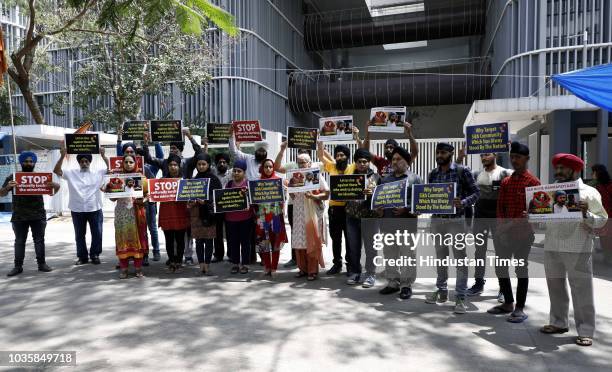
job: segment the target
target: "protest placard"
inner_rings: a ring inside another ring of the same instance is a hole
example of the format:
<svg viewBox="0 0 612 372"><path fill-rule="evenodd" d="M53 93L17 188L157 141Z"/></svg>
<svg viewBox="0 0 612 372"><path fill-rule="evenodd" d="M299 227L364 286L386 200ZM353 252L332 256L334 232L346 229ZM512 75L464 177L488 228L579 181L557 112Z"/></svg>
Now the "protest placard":
<svg viewBox="0 0 612 372"><path fill-rule="evenodd" d="M525 188L526 202L526 206L530 219L546 219L569 218L582 218L582 213L579 204L580 200L579 191L579 184L577 180L572 182L556 183Z"/></svg>
<svg viewBox="0 0 612 372"><path fill-rule="evenodd" d="M396 208L405 208L408 204L407 195L407 182L406 179L379 185L374 189L371 204L371 209L373 210L381 208L383 209Z"/></svg>
<svg viewBox="0 0 612 372"><path fill-rule="evenodd" d="M318 190L320 187L319 182L320 172L320 168L298 168L300 169L288 170L286 174L286 179L288 180L287 187L287 191L290 193L304 192L314 190Z"/></svg>
<svg viewBox="0 0 612 372"><path fill-rule="evenodd" d="M207 123L206 131L208 143L211 144L223 144L228 145L230 136L230 132L231 124Z"/></svg>
<svg viewBox="0 0 612 372"><path fill-rule="evenodd" d="M370 120L371 122L368 128L368 132L398 133L403 133L404 129L403 124L406 119L406 106L394 106L392 107L376 107L371 109Z"/></svg>
<svg viewBox="0 0 612 372"><path fill-rule="evenodd" d="M122 132L123 130L122 139L126 141L143 141L145 132L150 134L150 130L149 121L135 120L133 121L127 121L123 123Z"/></svg>
<svg viewBox="0 0 612 372"><path fill-rule="evenodd" d="M176 201L209 200L209 190L210 178L202 178L200 179L182 179L179 181L178 188L176 195Z"/></svg>
<svg viewBox="0 0 612 372"><path fill-rule="evenodd" d="M365 174L357 174L355 175L330 175L330 188L331 200L343 201L348 200L366 200L365 190L366 184Z"/></svg>
<svg viewBox="0 0 612 372"><path fill-rule="evenodd" d="M262 139L261 129L259 121L255 120L249 121L233 121L232 123L234 132L235 142L252 142L261 141Z"/></svg>
<svg viewBox="0 0 612 372"><path fill-rule="evenodd" d="M249 188L250 204L258 204L282 202L284 201L284 196L282 183L282 179L266 179L262 180L255 180L249 181Z"/></svg>
<svg viewBox="0 0 612 372"><path fill-rule="evenodd" d="M121 198L126 197L143 198L143 178L142 174L134 173L128 174L109 174L105 176L104 183L102 189L105 196L109 198Z"/></svg>
<svg viewBox="0 0 612 372"><path fill-rule="evenodd" d="M495 124L472 125L466 127L466 150L467 154L476 154L489 153L508 152L509 138L508 123L493 123Z"/></svg>
<svg viewBox="0 0 612 372"><path fill-rule="evenodd" d="M158 179L148 179L149 187L149 192L148 196L150 202L167 202L176 200L176 195L178 190L179 178L162 178Z"/></svg>
<svg viewBox="0 0 612 372"><path fill-rule="evenodd" d="M353 139L353 116L338 116L336 117L327 117L319 119L319 140L324 142L329 141L349 141Z"/></svg>
<svg viewBox="0 0 612 372"><path fill-rule="evenodd" d="M216 189L213 191L214 207L214 212L219 213L245 210L249 208L247 197L247 187L238 187L240 188Z"/></svg>
<svg viewBox="0 0 612 372"><path fill-rule="evenodd" d="M412 193L411 212L415 214L456 214L456 209L453 203L456 193L456 183L434 183L432 184L416 184L412 186Z"/></svg>
<svg viewBox="0 0 612 372"><path fill-rule="evenodd" d="M110 171L113 173L118 173L123 171L123 156L109 157ZM142 156L135 156L136 166L134 173L144 173L144 161Z"/></svg>
<svg viewBox="0 0 612 372"><path fill-rule="evenodd" d="M156 142L164 143L177 142L183 142L184 140L182 130L182 120L154 120L150 122L151 134L151 141Z"/></svg>
<svg viewBox="0 0 612 372"><path fill-rule="evenodd" d="M75 133L73 134L65 134L65 143L66 149L68 154L99 154L99 137L97 133Z"/></svg>
<svg viewBox="0 0 612 372"><path fill-rule="evenodd" d="M14 179L17 184L14 190L15 195L53 195L54 191L52 187L46 185L52 181L52 173L32 172L15 172Z"/></svg>
<svg viewBox="0 0 612 372"><path fill-rule="evenodd" d="M312 150L316 150L316 145L318 132L319 131L315 128L288 127L287 134L287 140L289 148L298 148Z"/></svg>

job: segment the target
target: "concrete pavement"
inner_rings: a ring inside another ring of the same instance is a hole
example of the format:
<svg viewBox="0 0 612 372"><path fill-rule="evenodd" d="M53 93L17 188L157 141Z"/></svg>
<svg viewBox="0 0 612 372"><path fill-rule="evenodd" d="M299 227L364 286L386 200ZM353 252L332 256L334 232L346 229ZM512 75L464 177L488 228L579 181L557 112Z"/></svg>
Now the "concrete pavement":
<svg viewBox="0 0 612 372"><path fill-rule="evenodd" d="M71 219L62 218L49 221L47 229L47 261L55 270L51 273L36 272L33 247L29 238L24 273L12 279L4 276L12 267L13 234L9 224L0 224L0 350L76 350L78 366L69 368L78 371L106 370L291 371L329 370L334 371L475 371L506 371L520 369L539 371L609 370L612 359L612 283L607 272L594 280L598 321L594 347L586 348L574 345L575 328L565 335L551 336L540 334L538 328L547 323L549 304L545 279L531 279L526 311L530 317L524 324L510 324L503 318L487 314L486 309L494 305L498 283L489 279L484 295L471 300L466 315L452 315L452 305L426 305L423 296L434 288L434 279L417 279L412 300L402 302L396 295L382 296L377 293L385 281L380 279L374 289L344 285L345 276L327 277L323 274L315 283L293 278L294 271L283 269L273 281L260 279L261 266L257 265L249 275L229 275L229 263L212 264L212 269L217 276L201 277L195 265L178 274L168 274L165 269L165 253L162 243L162 260L145 269L146 279L119 280L115 265L112 219L105 220L102 265L73 266L75 251ZM283 250L281 264L289 258L288 247Z"/></svg>

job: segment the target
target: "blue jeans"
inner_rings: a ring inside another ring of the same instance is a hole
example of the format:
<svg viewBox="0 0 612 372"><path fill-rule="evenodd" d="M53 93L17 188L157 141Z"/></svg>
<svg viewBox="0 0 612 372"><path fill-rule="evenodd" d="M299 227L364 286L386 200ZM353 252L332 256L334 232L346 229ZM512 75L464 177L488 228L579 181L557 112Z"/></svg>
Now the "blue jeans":
<svg viewBox="0 0 612 372"><path fill-rule="evenodd" d="M85 262L89 258L94 258L99 256L102 252L103 213L101 209L93 212L71 212L75 232L75 236L77 251L77 257ZM88 253L86 241L86 234L87 224L89 224L92 238L91 239L91 247L89 253Z"/></svg>
<svg viewBox="0 0 612 372"><path fill-rule="evenodd" d="M152 246L153 253L160 253L158 234L157 219L157 203L147 202L145 205L146 211L146 215L148 228L150 236L150 242Z"/></svg>
<svg viewBox="0 0 612 372"><path fill-rule="evenodd" d="M456 234L469 232L466 228L466 221L462 218L452 218L448 219L436 218L432 218L431 223L431 232L435 234L442 234L443 237L446 234ZM440 239L435 239L436 258L443 259L449 256L449 252L452 248L454 259L462 259L466 258L466 248L458 249L452 246L441 244ZM455 287L455 293L457 298L465 298L467 289L468 273L468 266L457 266L456 271L457 275ZM444 291L448 290L447 284L448 278L448 267L441 265L437 267L437 278L436 285L438 289Z"/></svg>
<svg viewBox="0 0 612 372"><path fill-rule="evenodd" d="M29 229L31 229L33 238L36 257L36 259L39 265L45 263L45 243L44 241L46 224L47 224L46 220L34 220L30 221L18 221L12 222L12 227L14 231L15 235L14 253L15 253L14 261L15 267L20 267L23 265L25 254L25 247Z"/></svg>

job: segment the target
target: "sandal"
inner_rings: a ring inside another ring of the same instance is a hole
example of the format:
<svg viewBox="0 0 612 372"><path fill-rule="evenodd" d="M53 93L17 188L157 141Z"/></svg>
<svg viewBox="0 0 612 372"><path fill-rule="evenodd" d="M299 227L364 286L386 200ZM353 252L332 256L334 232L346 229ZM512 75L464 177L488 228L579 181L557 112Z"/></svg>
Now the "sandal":
<svg viewBox="0 0 612 372"><path fill-rule="evenodd" d="M578 336L575 341L576 344L580 346L592 346L593 342L593 339L590 337Z"/></svg>
<svg viewBox="0 0 612 372"><path fill-rule="evenodd" d="M142 269L141 271L140 269L136 271L136 277L139 278L143 278L144 276L143 271L142 273Z"/></svg>
<svg viewBox="0 0 612 372"><path fill-rule="evenodd" d="M128 271L126 270L121 270L119 277L121 279L127 279L128 277Z"/></svg>
<svg viewBox="0 0 612 372"><path fill-rule="evenodd" d="M540 328L540 332L547 334L562 334L567 332L570 330L567 328L562 328L552 325L546 325Z"/></svg>
<svg viewBox="0 0 612 372"><path fill-rule="evenodd" d="M249 268L246 266L242 266L240 269L240 274L247 274L249 272Z"/></svg>
<svg viewBox="0 0 612 372"><path fill-rule="evenodd" d="M299 271L295 276L295 278L301 278L307 276L308 274L302 271Z"/></svg>
<svg viewBox="0 0 612 372"><path fill-rule="evenodd" d="M233 266L231 269L231 274L237 274L239 271L239 267L237 266Z"/></svg>
<svg viewBox="0 0 612 372"><path fill-rule="evenodd" d="M307 280L309 281L313 281L317 279L317 274L308 274L308 276Z"/></svg>
<svg viewBox="0 0 612 372"><path fill-rule="evenodd" d="M527 319L528 317L528 315L524 313L523 313L519 315L515 314L515 312L512 312L512 313L507 319L508 322L515 323L521 323Z"/></svg>
<svg viewBox="0 0 612 372"><path fill-rule="evenodd" d="M496 315L503 314L508 314L513 312L513 310L508 310L503 308L503 305L497 305L487 310L487 313Z"/></svg>

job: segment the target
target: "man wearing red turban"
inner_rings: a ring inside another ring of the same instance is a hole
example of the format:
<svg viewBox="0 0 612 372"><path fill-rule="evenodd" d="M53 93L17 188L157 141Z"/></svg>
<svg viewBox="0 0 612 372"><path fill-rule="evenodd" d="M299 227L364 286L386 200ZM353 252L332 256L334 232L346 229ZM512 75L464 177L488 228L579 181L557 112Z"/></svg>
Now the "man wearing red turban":
<svg viewBox="0 0 612 372"><path fill-rule="evenodd" d="M550 300L550 323L539 330L547 334L564 333L569 331L569 296L565 280L569 281L576 325L578 336L574 341L581 346L592 346L595 327L595 313L593 297L592 266L593 231L606 223L607 214L602 205L600 194L596 189L583 183L580 175L584 167L584 161L575 155L560 153L553 157L552 162L555 172L555 179L558 183L577 181L579 192L579 200L578 204L582 212L582 218L567 220L547 221L544 248L545 252L544 263L547 283Z"/></svg>

